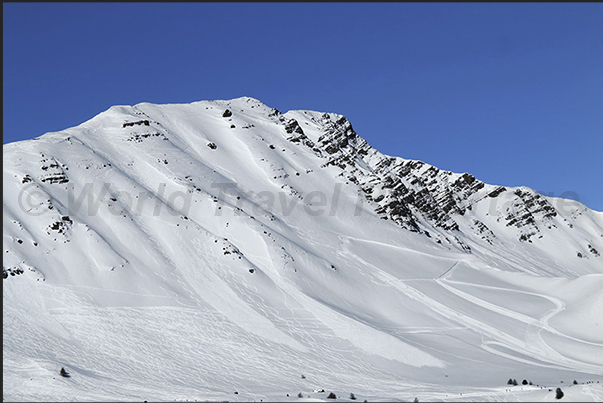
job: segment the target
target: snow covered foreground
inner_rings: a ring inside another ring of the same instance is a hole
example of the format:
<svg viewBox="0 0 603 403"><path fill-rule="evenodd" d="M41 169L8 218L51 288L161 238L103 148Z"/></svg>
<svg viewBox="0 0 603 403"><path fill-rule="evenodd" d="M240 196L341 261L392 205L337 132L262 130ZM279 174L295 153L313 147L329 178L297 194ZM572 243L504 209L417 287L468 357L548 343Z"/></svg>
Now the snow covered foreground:
<svg viewBox="0 0 603 403"><path fill-rule="evenodd" d="M187 104L116 106L77 127L45 135L37 139L4 145L3 180L3 399L10 401L208 401L327 401L331 392L341 401L350 401L351 392L360 401L555 401L555 388L562 387L565 401L603 401L603 215L573 201L542 196L530 189L487 185L468 174L455 174L417 161L388 157L370 147L341 115L308 111L279 112L250 97L224 101L206 101ZM509 378L518 380L519 386L507 385ZM71 377L58 375L64 367Z"/></svg>

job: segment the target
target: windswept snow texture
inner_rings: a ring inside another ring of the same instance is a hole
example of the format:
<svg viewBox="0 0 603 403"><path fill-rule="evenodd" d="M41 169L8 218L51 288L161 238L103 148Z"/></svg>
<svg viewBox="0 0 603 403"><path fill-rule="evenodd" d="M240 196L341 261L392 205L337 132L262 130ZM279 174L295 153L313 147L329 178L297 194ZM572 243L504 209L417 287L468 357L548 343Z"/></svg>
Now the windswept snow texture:
<svg viewBox="0 0 603 403"><path fill-rule="evenodd" d="M545 197L528 188L486 185L471 175L444 171L420 161L384 156L365 142L342 115L309 111L279 112L250 97L224 101L206 101L184 104L116 106L77 127L4 146L3 179L3 397L7 400L166 400L326 400L331 391L342 401L352 393L361 400L554 400L556 387L562 386L566 400L603 401L603 270L603 214L574 201ZM509 378L518 379L519 386L506 385ZM72 377L58 375L63 366Z"/></svg>

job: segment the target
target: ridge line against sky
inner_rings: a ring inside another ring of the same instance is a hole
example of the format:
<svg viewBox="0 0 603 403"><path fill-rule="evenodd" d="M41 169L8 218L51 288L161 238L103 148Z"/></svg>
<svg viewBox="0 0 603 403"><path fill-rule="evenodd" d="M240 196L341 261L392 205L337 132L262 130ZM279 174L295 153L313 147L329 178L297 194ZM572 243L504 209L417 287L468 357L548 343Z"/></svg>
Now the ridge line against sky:
<svg viewBox="0 0 603 403"><path fill-rule="evenodd" d="M3 3L3 143L25 140L78 125L114 105L179 103L250 96L282 111L305 109L346 115L359 135L384 154L421 160L445 170L470 173L486 183L510 186L528 186L546 195L577 199L596 211L603 211L601 151L603 147L603 23L603 3L175 3Z"/></svg>

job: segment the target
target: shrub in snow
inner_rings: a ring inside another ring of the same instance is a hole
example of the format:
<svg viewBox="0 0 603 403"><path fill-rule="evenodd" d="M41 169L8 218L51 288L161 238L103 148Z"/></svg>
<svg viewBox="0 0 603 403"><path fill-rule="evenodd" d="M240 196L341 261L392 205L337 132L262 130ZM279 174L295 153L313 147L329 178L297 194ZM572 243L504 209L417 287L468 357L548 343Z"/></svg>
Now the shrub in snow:
<svg viewBox="0 0 603 403"><path fill-rule="evenodd" d="M556 391L556 399L560 399L564 396L564 392L560 389L562 388L557 388Z"/></svg>
<svg viewBox="0 0 603 403"><path fill-rule="evenodd" d="M356 398L354 394L352 393L350 393L350 400L356 400Z"/></svg>
<svg viewBox="0 0 603 403"><path fill-rule="evenodd" d="M298 398L303 398L303 395L301 391L298 395Z"/></svg>

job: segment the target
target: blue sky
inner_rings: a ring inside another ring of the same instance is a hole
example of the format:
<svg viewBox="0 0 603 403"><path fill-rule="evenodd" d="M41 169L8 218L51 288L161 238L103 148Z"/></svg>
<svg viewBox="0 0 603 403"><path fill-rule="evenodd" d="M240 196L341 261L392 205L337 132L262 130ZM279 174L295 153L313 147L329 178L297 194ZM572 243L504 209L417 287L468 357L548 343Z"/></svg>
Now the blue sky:
<svg viewBox="0 0 603 403"><path fill-rule="evenodd" d="M425 161L442 169L470 173L488 183L512 186L527 186L548 195L575 198L598 211L603 211L602 161L603 147L603 23L603 3L102 3L3 3L3 143L13 142L78 125L116 104L177 103L251 96L278 110L307 109L341 113L349 118L358 134L386 154Z"/></svg>

